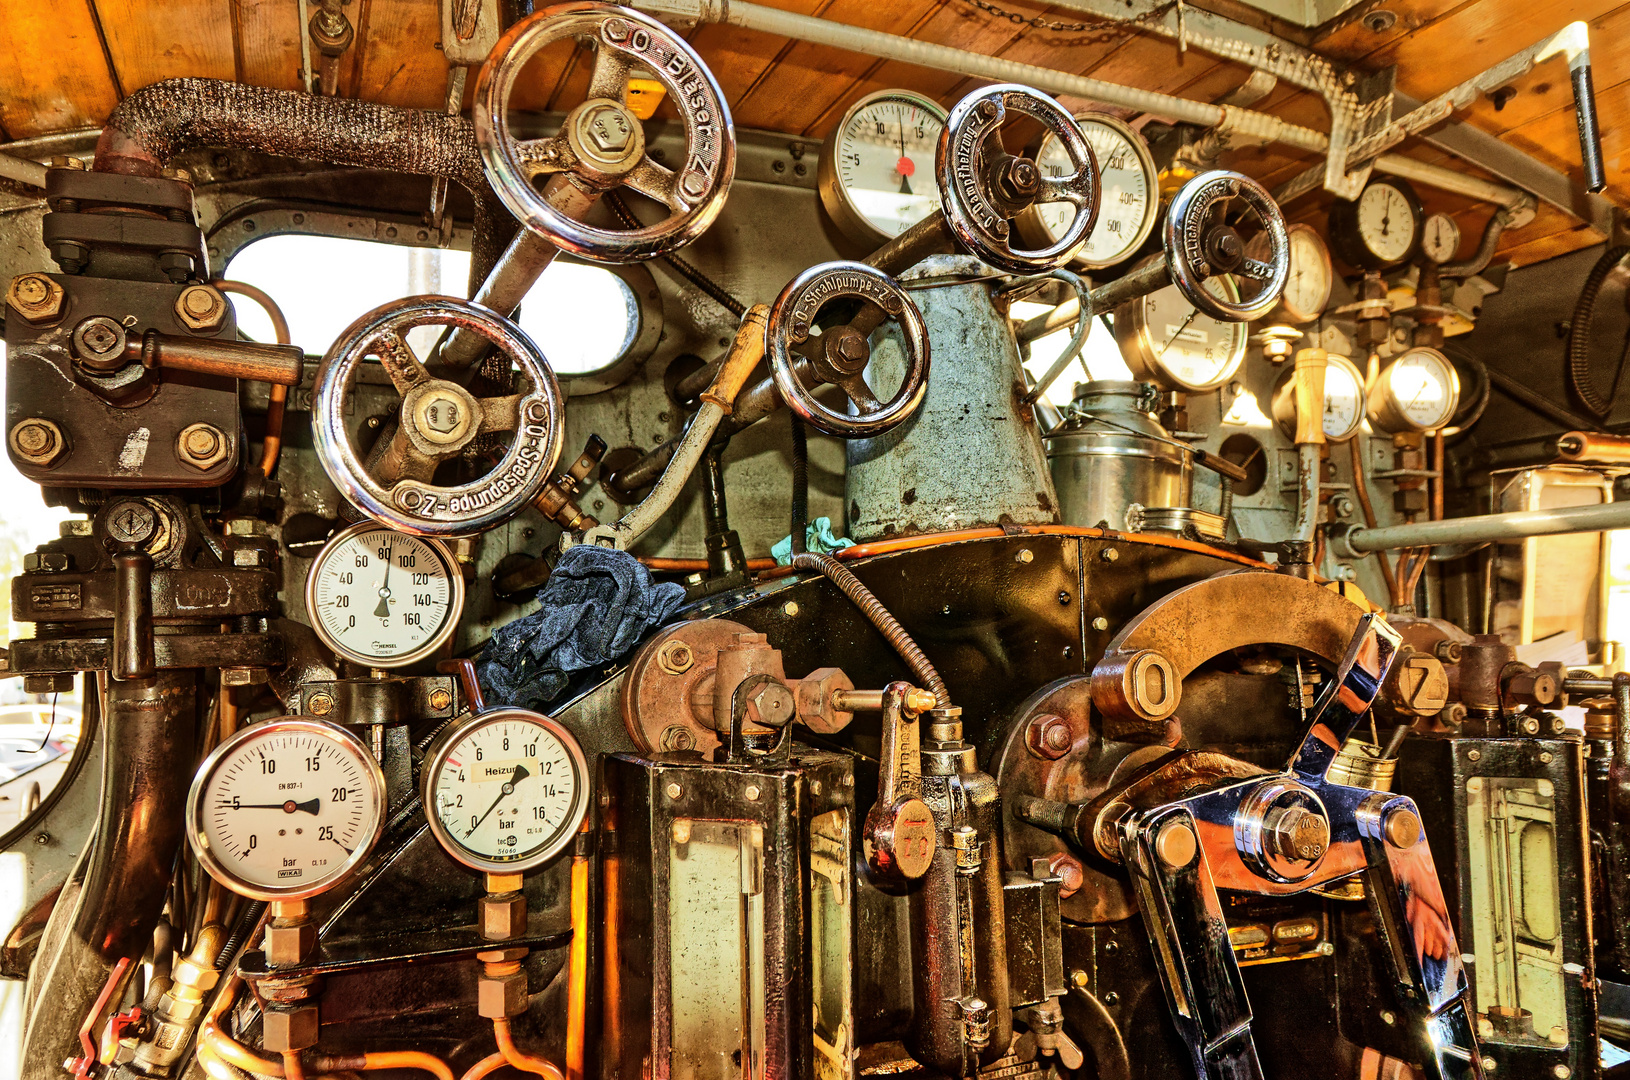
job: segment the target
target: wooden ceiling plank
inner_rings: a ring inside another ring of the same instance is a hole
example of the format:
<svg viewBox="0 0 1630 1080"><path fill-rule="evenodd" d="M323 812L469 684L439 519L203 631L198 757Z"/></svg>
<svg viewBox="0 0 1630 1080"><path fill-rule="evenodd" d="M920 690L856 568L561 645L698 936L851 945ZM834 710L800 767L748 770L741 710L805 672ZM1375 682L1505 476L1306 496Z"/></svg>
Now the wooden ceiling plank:
<svg viewBox="0 0 1630 1080"><path fill-rule="evenodd" d="M253 85L289 90L302 89L300 40L303 31L298 16L298 6L282 0L235 0L238 24L237 40L242 53L243 81Z"/></svg>
<svg viewBox="0 0 1630 1080"><path fill-rule="evenodd" d="M1497 109L1492 96L1484 95L1460 114L1491 133L1499 134L1555 112L1573 110L1573 92L1565 61L1556 57L1508 85L1510 94L1502 98L1503 106ZM1630 40L1630 3L1626 3L1591 21L1593 79L1599 95L1630 80L1630 51L1618 44Z"/></svg>
<svg viewBox="0 0 1630 1080"><path fill-rule="evenodd" d="M690 38L691 44L709 67L734 112L736 103L756 82L786 45L789 39L765 33L721 24L708 24L697 28ZM822 0L766 0L766 6L805 15L813 14L820 7Z"/></svg>
<svg viewBox="0 0 1630 1080"><path fill-rule="evenodd" d="M119 83L127 93L165 79L180 77L199 77L233 80L235 72L230 0L170 0L158 5L138 0L97 0L96 11Z"/></svg>
<svg viewBox="0 0 1630 1080"><path fill-rule="evenodd" d="M1349 65L1357 64L1376 52L1441 19L1484 0L1404 0L1387 4L1386 9L1398 17L1393 26L1378 33L1365 26L1361 19L1350 20L1314 42L1313 50L1338 62Z"/></svg>
<svg viewBox="0 0 1630 1080"><path fill-rule="evenodd" d="M439 111L444 105L447 65L443 53L435 47L440 37L439 5L425 0L367 0L367 48L358 56L356 96L364 100L399 106ZM359 20L359 42L364 28Z"/></svg>
<svg viewBox="0 0 1630 1080"><path fill-rule="evenodd" d="M120 99L102 49L87 0L54 0L48 3L10 5L0 24L0 124L11 138L22 138L101 124ZM51 41L55 50L49 63L42 62L40 41Z"/></svg>

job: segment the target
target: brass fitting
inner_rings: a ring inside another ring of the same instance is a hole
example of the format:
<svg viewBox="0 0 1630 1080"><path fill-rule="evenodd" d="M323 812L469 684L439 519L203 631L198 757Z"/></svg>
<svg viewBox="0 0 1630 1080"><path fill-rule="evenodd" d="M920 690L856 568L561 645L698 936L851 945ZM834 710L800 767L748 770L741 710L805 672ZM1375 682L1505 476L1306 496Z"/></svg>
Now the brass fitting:
<svg viewBox="0 0 1630 1080"><path fill-rule="evenodd" d="M490 941L506 941L521 937L525 933L527 921L527 906L524 893L515 892L497 895L485 895L479 900L480 928L483 938Z"/></svg>
<svg viewBox="0 0 1630 1080"><path fill-rule="evenodd" d="M28 322L36 324L54 321L61 316L65 297L64 290L55 281L43 274L23 274L12 279L5 301Z"/></svg>
<svg viewBox="0 0 1630 1080"><path fill-rule="evenodd" d="M276 1053L304 1050L317 1044L319 1029L319 1010L316 1004L302 1004L291 1006L268 1006L263 1013L263 1030L262 1041L264 1049Z"/></svg>
<svg viewBox="0 0 1630 1080"><path fill-rule="evenodd" d="M840 709L836 702L839 692L853 692L853 683L840 668L818 668L794 683L798 719L803 725L820 734L830 734L843 730L853 721L853 712Z"/></svg>
<svg viewBox="0 0 1630 1080"><path fill-rule="evenodd" d="M482 972L478 979L478 1011L480 1016L487 1019L507 1019L523 1014L528 1006L528 987L526 974L521 964L529 952L523 948L510 948L478 952L475 957L482 963Z"/></svg>

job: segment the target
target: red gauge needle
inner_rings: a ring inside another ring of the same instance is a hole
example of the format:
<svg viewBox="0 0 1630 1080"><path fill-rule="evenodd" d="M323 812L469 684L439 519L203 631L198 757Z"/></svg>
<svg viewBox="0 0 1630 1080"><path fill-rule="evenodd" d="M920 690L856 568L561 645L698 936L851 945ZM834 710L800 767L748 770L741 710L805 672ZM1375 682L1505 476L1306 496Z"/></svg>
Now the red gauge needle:
<svg viewBox="0 0 1630 1080"><path fill-rule="evenodd" d="M896 167L899 174L903 177L909 177L915 174L915 164L909 157L903 156L898 161Z"/></svg>

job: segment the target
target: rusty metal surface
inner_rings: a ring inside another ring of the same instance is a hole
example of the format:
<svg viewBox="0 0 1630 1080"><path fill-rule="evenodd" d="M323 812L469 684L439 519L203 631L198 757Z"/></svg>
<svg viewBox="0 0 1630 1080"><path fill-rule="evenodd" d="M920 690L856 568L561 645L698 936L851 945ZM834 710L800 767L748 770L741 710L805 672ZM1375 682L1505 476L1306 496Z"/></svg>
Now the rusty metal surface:
<svg viewBox="0 0 1630 1080"><path fill-rule="evenodd" d="M705 720L713 715L714 701L713 687L719 651L733 642L735 634L752 632L748 626L724 619L703 619L671 624L634 654L622 683L620 699L623 720L630 737L643 753L692 748L709 757L721 743L716 730ZM677 726L688 733L692 741L690 747L664 746L664 731ZM673 664L674 642L679 643L690 658L688 664Z"/></svg>

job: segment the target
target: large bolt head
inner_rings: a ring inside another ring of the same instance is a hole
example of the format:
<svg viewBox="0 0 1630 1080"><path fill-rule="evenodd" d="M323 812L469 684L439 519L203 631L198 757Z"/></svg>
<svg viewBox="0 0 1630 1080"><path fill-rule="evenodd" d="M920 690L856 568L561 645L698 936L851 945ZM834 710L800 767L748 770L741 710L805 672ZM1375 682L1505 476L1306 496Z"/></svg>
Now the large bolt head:
<svg viewBox="0 0 1630 1080"><path fill-rule="evenodd" d="M147 543L154 535L158 527L157 515L149 503L136 499L122 499L109 508L104 517L104 525L108 538L116 545L139 545Z"/></svg>
<svg viewBox="0 0 1630 1080"><path fill-rule="evenodd" d="M182 324L194 331L206 331L218 329L224 322L228 307L225 297L214 288L207 285L193 285L182 290L175 303L175 313Z"/></svg>
<svg viewBox="0 0 1630 1080"><path fill-rule="evenodd" d="M1032 755L1045 760L1057 760L1067 753L1073 741L1073 733L1067 721L1057 715L1045 714L1033 718L1026 727L1026 747Z"/></svg>
<svg viewBox="0 0 1630 1080"><path fill-rule="evenodd" d="M58 318L62 311L65 294L61 287L49 278L40 274L24 274L13 279L7 294L7 303L28 321L35 323L49 322Z"/></svg>
<svg viewBox="0 0 1630 1080"><path fill-rule="evenodd" d="M21 421L12 428L8 439L13 455L23 463L38 467L49 466L59 459L66 448L66 442L61 430L54 422L39 418L30 418Z"/></svg>
<svg viewBox="0 0 1630 1080"><path fill-rule="evenodd" d="M183 429L177 440L177 455L184 463L206 472L229 457L230 445L224 434L210 424L193 424Z"/></svg>
<svg viewBox="0 0 1630 1080"><path fill-rule="evenodd" d="M297 921L292 925L278 927L276 919L264 929L263 950L269 967L287 967L300 964L310 955L316 945L316 924L308 920Z"/></svg>
<svg viewBox="0 0 1630 1080"><path fill-rule="evenodd" d="M293 1007L268 1007L263 1014L262 1046L267 1050L276 1053L302 1050L317 1044L319 1029L319 1014L317 1005L302 1005Z"/></svg>

